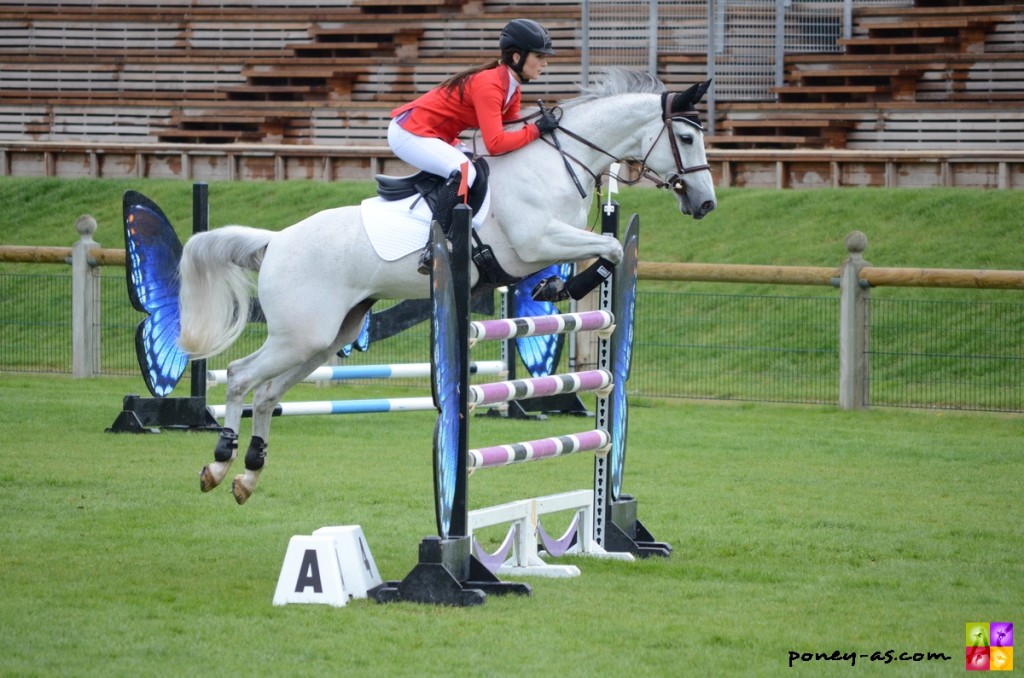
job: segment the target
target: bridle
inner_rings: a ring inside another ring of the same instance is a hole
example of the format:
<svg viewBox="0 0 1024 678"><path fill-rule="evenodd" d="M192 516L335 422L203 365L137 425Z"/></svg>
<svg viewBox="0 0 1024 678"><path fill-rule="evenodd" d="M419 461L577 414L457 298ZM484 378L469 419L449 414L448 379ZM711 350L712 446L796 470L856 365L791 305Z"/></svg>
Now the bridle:
<svg viewBox="0 0 1024 678"><path fill-rule="evenodd" d="M659 185L660 179L647 175L660 188L670 188L677 192L685 189L681 181L683 175L705 170L710 172L711 168L709 164L696 165L689 167L684 166L676 135L672 132L671 128L673 121L683 122L703 132L703 128L700 122L698 114L692 110L680 113L673 113L670 93L666 92L661 94L663 127L661 131L642 162L642 169L648 170L646 162L648 156L653 150L661 136L667 130L671 148L676 165L676 173L670 175Z"/></svg>
<svg viewBox="0 0 1024 678"><path fill-rule="evenodd" d="M704 164L686 167L683 162L678 139L671 129L673 122L683 122L703 132L697 112L691 109L681 112L673 112L672 107L673 93L664 92L661 94L663 127L642 159L627 159L633 162L639 162L640 167L636 179L629 180L621 177L615 177L618 181L626 185L632 185L645 178L651 181L658 189L669 189L678 193L686 192L685 186L682 181L683 175L703 171L711 171L710 165ZM676 171L663 178L648 166L649 157L666 131L676 166ZM570 159L589 173L593 178L599 194L601 187L601 178L577 158L566 152L556 143L542 135L542 140L558 150L564 158ZM616 161L617 157L578 134L560 125L556 130L563 133L584 145ZM567 167L575 181L571 168ZM581 190L581 197L586 197Z"/></svg>

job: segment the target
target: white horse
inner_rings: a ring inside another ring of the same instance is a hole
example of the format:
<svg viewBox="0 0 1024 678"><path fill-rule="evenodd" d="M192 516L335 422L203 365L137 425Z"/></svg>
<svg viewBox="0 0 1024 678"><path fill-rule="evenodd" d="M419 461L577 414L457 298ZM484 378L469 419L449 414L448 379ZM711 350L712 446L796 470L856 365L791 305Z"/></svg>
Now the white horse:
<svg viewBox="0 0 1024 678"><path fill-rule="evenodd" d="M363 223L360 205L324 211L278 232L231 225L192 236L186 243L180 265L181 347L196 360L221 353L239 337L249 318L252 272L258 271L258 296L266 321L268 338L256 352L229 364L224 425L215 450L215 460L200 471L200 487L205 493L222 483L235 457L245 395L253 390L252 437L245 458L246 472L235 477L231 489L239 504L253 493L264 464L272 412L286 391L359 335L364 316L377 300L428 298L429 278L416 272L421 241L404 256L388 261L377 255L367 230L389 228L387 223ZM681 93L666 93L663 83L644 73L611 70L600 84L561 104L562 116L555 143L538 140L510 154L490 158L490 205L476 231L507 275L522 279L552 264L601 257L614 264L620 261L623 249L617 240L585 229L597 179L617 160L638 163L642 174L675 194L681 212L699 220L717 206L710 169L707 164L702 132L694 107L707 89L710 80ZM478 270L472 271L473 285L479 280Z"/></svg>

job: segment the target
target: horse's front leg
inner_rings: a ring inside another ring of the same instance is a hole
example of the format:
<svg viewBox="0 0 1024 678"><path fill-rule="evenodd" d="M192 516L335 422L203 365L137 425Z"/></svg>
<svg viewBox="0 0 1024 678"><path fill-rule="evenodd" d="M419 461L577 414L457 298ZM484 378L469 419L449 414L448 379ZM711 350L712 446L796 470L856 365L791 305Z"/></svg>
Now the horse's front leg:
<svg viewBox="0 0 1024 678"><path fill-rule="evenodd" d="M577 261L596 257L606 259L612 264L617 264L621 261L623 254L622 246L616 238L609 236L580 229L557 219L551 219L538 237L530 237L528 242L512 242L518 255L524 262L531 263L558 261ZM521 234L513 232L510 237L514 238Z"/></svg>
<svg viewBox="0 0 1024 678"><path fill-rule="evenodd" d="M576 261L596 257L595 261L587 268L566 281L557 276L541 280L533 290L532 295L536 301L558 302L570 299L582 299L612 274L616 264L622 260L622 246L616 238L577 229L553 219L533 250L534 263L552 260L559 261Z"/></svg>
<svg viewBox="0 0 1024 678"><path fill-rule="evenodd" d="M237 454L238 434L241 421L244 397L250 388L248 384L242 385L234 374L235 370L229 365L224 426L221 431L214 452L215 461L203 467L199 473L201 492L208 492L219 486L226 476Z"/></svg>

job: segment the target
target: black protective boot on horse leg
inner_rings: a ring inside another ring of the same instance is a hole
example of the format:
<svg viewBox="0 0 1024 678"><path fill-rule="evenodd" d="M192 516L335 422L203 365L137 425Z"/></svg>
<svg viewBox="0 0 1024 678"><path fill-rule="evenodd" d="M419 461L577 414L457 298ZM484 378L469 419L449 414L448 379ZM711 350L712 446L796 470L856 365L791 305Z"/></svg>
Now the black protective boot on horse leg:
<svg viewBox="0 0 1024 678"><path fill-rule="evenodd" d="M591 292L614 272L615 266L608 260L602 257L597 260L586 269L564 282L557 276L546 278L537 283L531 292L532 298L536 301L545 301L554 303L570 299L579 300Z"/></svg>
<svg viewBox="0 0 1024 678"><path fill-rule="evenodd" d="M454 207L460 202L461 197L459 193L461 182L461 172L457 169L449 177L439 192L437 201L434 207L433 218L440 226L445 236L449 235L451 228ZM421 253L418 261L417 270L421 275L429 275L431 264L431 243L428 241Z"/></svg>

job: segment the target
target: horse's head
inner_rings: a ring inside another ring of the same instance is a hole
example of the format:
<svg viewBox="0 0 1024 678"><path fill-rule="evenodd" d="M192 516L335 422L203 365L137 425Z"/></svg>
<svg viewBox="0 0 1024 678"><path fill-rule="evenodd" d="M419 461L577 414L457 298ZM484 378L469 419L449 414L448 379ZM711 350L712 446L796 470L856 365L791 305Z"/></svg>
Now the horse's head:
<svg viewBox="0 0 1024 678"><path fill-rule="evenodd" d="M684 92L678 93L666 92L661 94L661 114L660 129L651 135L653 140L643 160L646 169L658 176L651 177L659 187L672 190L676 195L681 212L692 215L696 219L701 219L717 206L710 167L707 163L703 137L703 129L695 106L702 98L712 82L708 81L694 85Z"/></svg>

